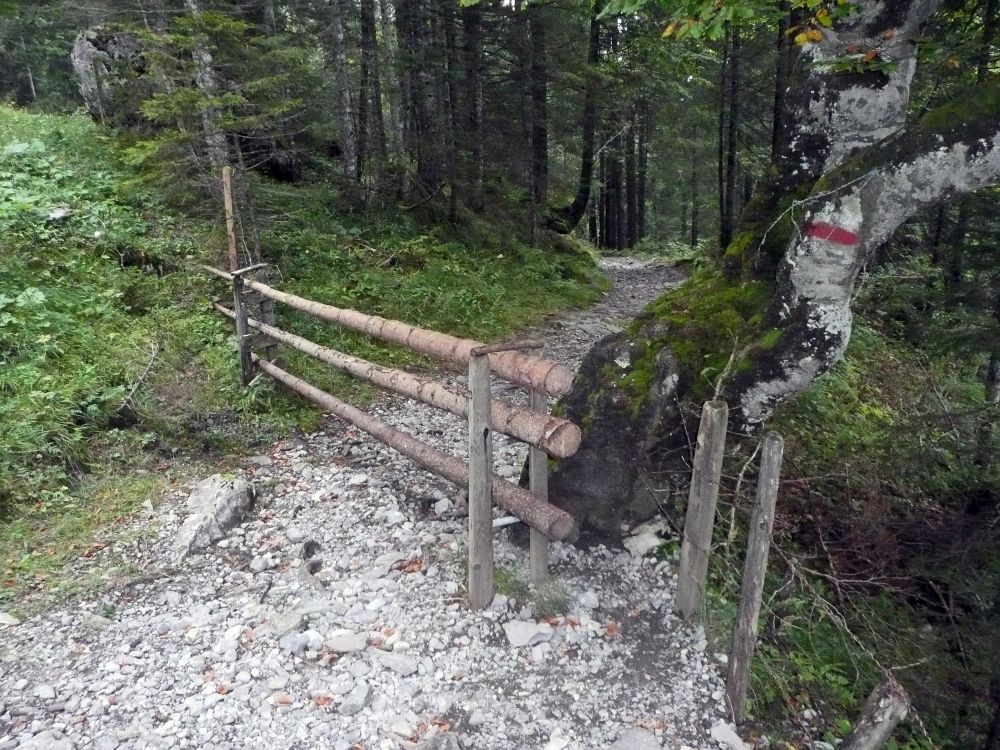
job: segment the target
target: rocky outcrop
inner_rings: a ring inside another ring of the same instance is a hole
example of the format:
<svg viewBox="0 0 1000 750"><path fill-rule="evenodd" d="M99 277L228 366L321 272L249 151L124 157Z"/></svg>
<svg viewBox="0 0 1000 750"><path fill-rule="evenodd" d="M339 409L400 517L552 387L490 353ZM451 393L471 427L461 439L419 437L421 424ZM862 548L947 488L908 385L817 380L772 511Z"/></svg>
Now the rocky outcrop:
<svg viewBox="0 0 1000 750"><path fill-rule="evenodd" d="M79 89L88 113L96 120L105 124L133 125L139 118L139 102L144 98L142 88L136 85L146 70L142 41L134 34L109 30L102 27L98 27L82 31L76 38L71 56L72 65L77 77Z"/></svg>

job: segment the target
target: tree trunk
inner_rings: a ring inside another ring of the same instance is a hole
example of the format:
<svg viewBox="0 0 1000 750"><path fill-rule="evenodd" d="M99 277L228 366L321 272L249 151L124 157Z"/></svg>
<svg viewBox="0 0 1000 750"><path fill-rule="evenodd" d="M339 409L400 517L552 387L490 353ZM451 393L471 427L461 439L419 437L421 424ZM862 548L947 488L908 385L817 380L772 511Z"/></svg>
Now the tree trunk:
<svg viewBox="0 0 1000 750"><path fill-rule="evenodd" d="M637 147L638 153L637 158L638 162L637 167L637 240L641 241L646 234L646 207L648 146L647 141L648 137L649 119L648 103L642 102L640 106L640 114Z"/></svg>
<svg viewBox="0 0 1000 750"><path fill-rule="evenodd" d="M776 51L775 84L772 115L772 128L771 161L775 160L784 131L784 105L790 70L792 49L788 36L790 8L788 0L783 0L780 4L780 13L777 30Z"/></svg>
<svg viewBox="0 0 1000 750"><path fill-rule="evenodd" d="M531 171L532 193L535 206L542 210L546 205L548 196L548 128L546 39L544 9L536 2L530 2L527 6L527 16L530 45L531 144Z"/></svg>
<svg viewBox="0 0 1000 750"><path fill-rule="evenodd" d="M365 158L372 157L380 162L384 160L386 153L386 142L376 28L375 0L360 0L361 42L361 95L359 105L359 141L358 174L360 180L363 170L362 166ZM362 104L365 111L362 115Z"/></svg>
<svg viewBox="0 0 1000 750"><path fill-rule="evenodd" d="M334 86L336 90L339 145L344 174L353 182L359 178L358 163L359 155L358 140L355 126L346 48L344 6L344 0L330 0L329 27L331 56L333 67Z"/></svg>
<svg viewBox="0 0 1000 750"><path fill-rule="evenodd" d="M908 697L903 689L893 677L889 676L884 683L876 687L867 699L862 715L856 723L853 730L840 746L842 750L880 750L889 739L896 726L908 715L910 707Z"/></svg>
<svg viewBox="0 0 1000 750"><path fill-rule="evenodd" d="M391 154L398 159L402 158L403 142L403 123L400 111L400 85L397 73L397 32L393 19L389 0L379 0L379 26L381 33L381 57L383 64L380 66L385 76L387 91L389 119L388 146Z"/></svg>
<svg viewBox="0 0 1000 750"><path fill-rule="evenodd" d="M199 36L191 52L195 65L195 84L209 102L201 112L205 151L211 170L213 184L221 179L221 168L230 164L227 138L220 125L218 109L211 103L218 93L217 77L213 66L214 62L207 45L207 40ZM201 11L196 0L184 0L192 17L197 21L201 16Z"/></svg>
<svg viewBox="0 0 1000 750"><path fill-rule="evenodd" d="M483 81L484 73L484 64L482 50L482 14L480 6L476 4L462 8L464 42L466 101L465 108L466 118L465 127L461 130L470 165L470 192L469 205L478 210L482 209L484 202L484 162L483 139L484 99Z"/></svg>
<svg viewBox="0 0 1000 750"><path fill-rule="evenodd" d="M591 8L586 76L583 111L581 123L581 139L582 143L580 175L576 194L571 204L553 216L549 222L550 228L563 232L569 232L573 230L585 213L590 196L593 171L596 126L597 122L597 104L599 93L599 74L601 26L598 18L601 8L600 3L594 2Z"/></svg>
<svg viewBox="0 0 1000 750"><path fill-rule="evenodd" d="M665 295L622 332L602 340L585 358L571 392L562 399L567 417L586 428L580 452L559 464L550 488L552 500L571 511L585 526L611 537L621 533L622 524L651 517L662 508L680 510L688 477L688 408L717 393L730 405L730 423L735 433L755 432L769 417L776 405L800 392L841 358L851 333L851 304L858 275L871 255L908 217L947 198L1000 182L1000 125L996 114L1000 83L991 79L904 129L917 46L923 25L940 3L929 0L865 1L857 12L837 20L831 33L802 47L797 75L786 101L786 130L770 180L759 189L727 251L725 268ZM844 58L862 39L882 38L882 55L896 62L892 67L846 73L828 62ZM692 153L692 213L697 211L697 160Z"/></svg>
<svg viewBox="0 0 1000 750"><path fill-rule="evenodd" d="M720 237L720 246L723 250L727 244L722 241L723 229L726 219L726 135L727 97L729 93L728 78L730 71L729 61L731 40L731 29L727 26L723 47L719 76L718 93L717 138L717 190Z"/></svg>
<svg viewBox="0 0 1000 750"><path fill-rule="evenodd" d="M456 222L458 217L458 203L459 181L457 159L457 145L460 128L456 86L459 67L456 34L455 12L453 0L441 0L439 15L443 26L444 45L443 90L444 117L446 125L444 129L445 159L449 185L449 221Z"/></svg>
<svg viewBox="0 0 1000 750"><path fill-rule="evenodd" d="M626 216L625 239L625 245L630 248L634 246L638 240L637 174L636 141L637 119L634 105L631 110L629 128L625 142L625 212Z"/></svg>
<svg viewBox="0 0 1000 750"><path fill-rule="evenodd" d="M691 191L690 196L691 213L690 218L690 238L689 243L691 248L696 248L699 241L699 188L698 169L697 152L692 148L692 153L690 187Z"/></svg>
<svg viewBox="0 0 1000 750"><path fill-rule="evenodd" d="M720 247L724 249L729 245L732 239L736 218L738 155L738 137L740 121L740 107L742 94L741 87L741 36L738 26L730 30L731 45L729 57L729 108L727 122L727 143L724 211L720 228Z"/></svg>

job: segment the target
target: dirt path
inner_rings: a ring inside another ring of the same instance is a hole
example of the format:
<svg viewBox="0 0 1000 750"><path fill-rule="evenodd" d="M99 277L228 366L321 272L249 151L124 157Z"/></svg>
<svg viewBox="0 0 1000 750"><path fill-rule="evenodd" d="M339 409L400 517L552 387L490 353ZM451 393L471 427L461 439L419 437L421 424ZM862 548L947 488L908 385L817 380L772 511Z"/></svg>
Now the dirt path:
<svg viewBox="0 0 1000 750"><path fill-rule="evenodd" d="M207 553L170 563L174 538L186 509L181 494L140 522L151 531L142 542L111 546L101 562L141 571L132 584L89 600L53 609L25 622L0 628L0 750L11 748L328 748L336 749L473 748L496 750L717 749L708 732L724 715L721 682L704 640L672 616L672 566L615 549L578 550L568 545L552 545L554 585L536 592L524 585L524 554L498 532L499 595L490 610L471 614L462 603L464 531L452 488L353 429L332 420L325 431L280 443L245 463L242 473L259 487L256 505L244 522ZM678 277L673 269L617 259L606 264L616 288L590 309L553 317L534 332L550 341L546 354L575 366L593 343L611 331ZM374 410L383 418L462 456L465 440L463 420L389 397ZM499 474L518 473L525 449L510 441L498 441Z"/></svg>

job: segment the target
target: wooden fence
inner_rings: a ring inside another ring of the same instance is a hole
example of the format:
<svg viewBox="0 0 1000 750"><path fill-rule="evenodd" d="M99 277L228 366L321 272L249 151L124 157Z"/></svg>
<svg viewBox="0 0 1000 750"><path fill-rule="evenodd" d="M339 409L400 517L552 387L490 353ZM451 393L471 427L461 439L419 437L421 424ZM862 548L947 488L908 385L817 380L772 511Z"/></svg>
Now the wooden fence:
<svg viewBox="0 0 1000 750"><path fill-rule="evenodd" d="M569 370L556 362L517 351L541 348L541 342L525 340L489 345L317 302L283 292L250 277L265 267L259 264L228 272L204 265L205 271L232 283L232 309L216 301L214 308L235 321L242 379L248 385L259 371L383 442L428 470L469 491L469 560L468 595L473 609L487 608L494 597L493 542L493 500L530 527L529 565L533 581L542 582L547 576L547 549L549 540L564 540L574 528L574 518L547 501L547 457L565 458L574 454L580 445L580 427L548 413L548 396L558 397L568 391L573 377ZM384 389L469 419L469 455L467 464L385 423L302 380L255 351L281 343ZM382 340L468 367L468 394L457 392L441 383L367 361L321 345L249 315L250 295L256 295L262 304L278 302L311 315ZM492 474L492 446L494 430L529 444L529 489L525 489ZM517 407L491 398L491 374L528 389L529 407Z"/></svg>

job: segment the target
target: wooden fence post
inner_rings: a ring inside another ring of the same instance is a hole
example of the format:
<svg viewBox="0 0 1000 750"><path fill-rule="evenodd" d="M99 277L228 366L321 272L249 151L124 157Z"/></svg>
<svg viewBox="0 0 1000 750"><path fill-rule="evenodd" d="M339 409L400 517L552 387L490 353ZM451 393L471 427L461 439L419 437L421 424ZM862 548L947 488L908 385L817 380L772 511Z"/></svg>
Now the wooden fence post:
<svg viewBox="0 0 1000 750"><path fill-rule="evenodd" d="M473 355L469 359L469 388L471 397L469 407L469 496L468 539L469 555L468 592L471 609L478 610L490 606L494 595L494 570L492 530L492 433L490 423L491 390L489 357L485 354Z"/></svg>
<svg viewBox="0 0 1000 750"><path fill-rule="evenodd" d="M727 694L735 722L740 725L744 721L745 704L750 674L750 666L757 640L758 622L773 526L783 453L783 439L777 432L769 432L763 439L756 496L756 504L752 513L743 575L740 607L728 663Z"/></svg>
<svg viewBox="0 0 1000 750"><path fill-rule="evenodd" d="M233 276L233 299L236 328L236 334L240 364L242 385L248 386L254 375L254 368L251 355L250 331L245 296L244 280L242 274L236 273Z"/></svg>
<svg viewBox="0 0 1000 750"><path fill-rule="evenodd" d="M885 681L876 687L867 699L862 714L851 733L839 747L843 750L879 750L888 741L898 723L907 717L910 709L910 704L907 694L891 674L887 674Z"/></svg>
<svg viewBox="0 0 1000 750"><path fill-rule="evenodd" d="M725 402L715 400L706 402L703 406L694 460L679 567L677 596L675 607L686 621L700 614L704 594L721 473L728 420L728 408Z"/></svg>
<svg viewBox="0 0 1000 750"><path fill-rule="evenodd" d="M538 530L531 528L529 534L529 568L532 581L536 584L541 584L548 580L548 538ZM544 451L532 446L529 450L529 490L536 498L548 502L548 456ZM546 396L541 390L534 389L530 391L530 406L533 410L542 414L548 414L548 401Z"/></svg>
<svg viewBox="0 0 1000 750"><path fill-rule="evenodd" d="M237 251L237 240L235 226L235 217L232 182L232 167L226 164L222 169L222 175L223 195L228 246L229 271L236 271L240 266Z"/></svg>

